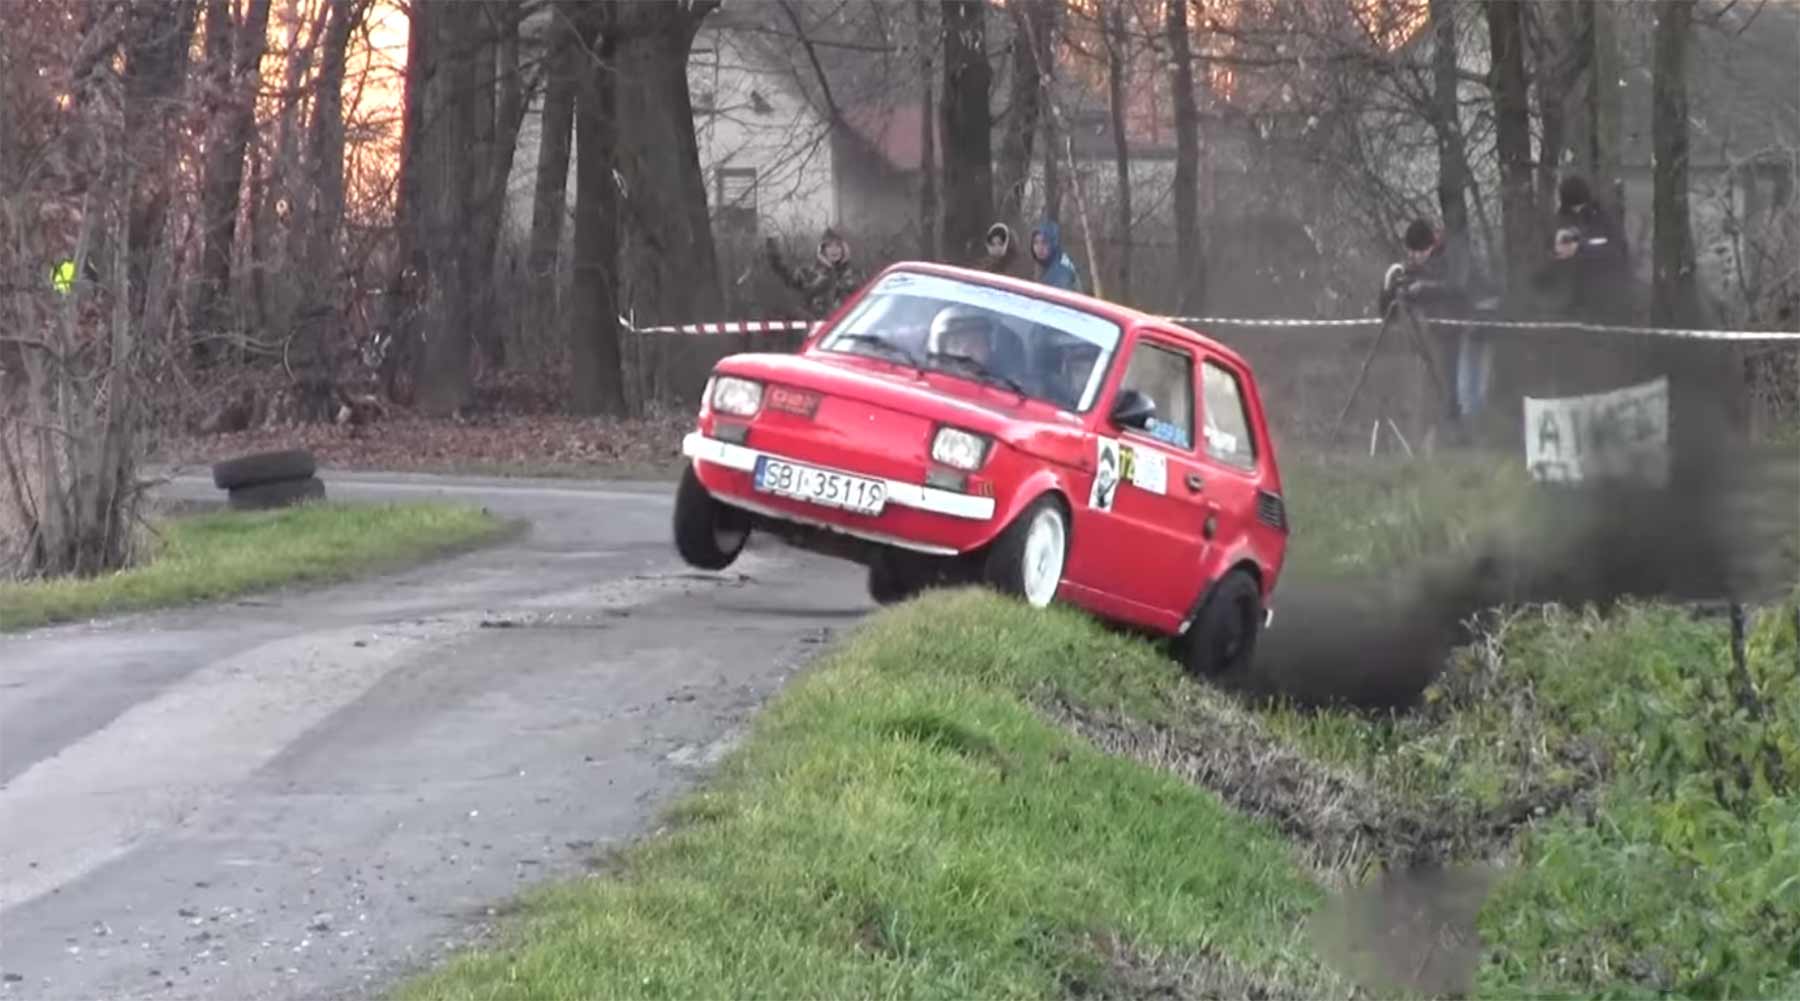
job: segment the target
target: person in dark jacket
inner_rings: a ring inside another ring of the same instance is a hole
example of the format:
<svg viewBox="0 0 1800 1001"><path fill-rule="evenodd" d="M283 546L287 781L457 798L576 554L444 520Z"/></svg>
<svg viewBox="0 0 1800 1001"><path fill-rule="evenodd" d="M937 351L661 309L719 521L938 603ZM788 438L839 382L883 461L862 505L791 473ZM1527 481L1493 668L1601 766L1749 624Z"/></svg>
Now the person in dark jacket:
<svg viewBox="0 0 1800 1001"><path fill-rule="evenodd" d="M1032 234L1031 249L1032 256L1039 268L1037 281L1064 289L1080 291L1079 276L1072 258L1062 249L1059 224L1046 220L1038 225Z"/></svg>
<svg viewBox="0 0 1800 1001"><path fill-rule="evenodd" d="M1577 174L1563 179L1558 188L1559 203L1551 256L1529 278L1530 285L1541 297L1542 308L1553 315L1589 322L1623 322L1629 319L1630 276L1629 254L1623 231L1611 214L1594 201L1587 181Z"/></svg>
<svg viewBox="0 0 1800 1001"><path fill-rule="evenodd" d="M1403 301L1425 313L1445 315L1463 312L1467 307L1466 276L1455 273L1439 235L1428 221L1415 218L1407 227L1403 240L1405 258L1388 267L1378 299L1379 312L1385 318L1399 301Z"/></svg>
<svg viewBox="0 0 1800 1001"><path fill-rule="evenodd" d="M863 284L865 276L852 260L848 243L834 228L827 228L821 237L815 263L791 269L783 259L777 241L771 236L766 242L769 264L782 281L805 297L808 310L814 319L823 319L833 312Z"/></svg>
<svg viewBox="0 0 1800 1001"><path fill-rule="evenodd" d="M1018 277L1024 277L1019 272L1019 252L1010 227L1002 222L995 222L987 231L985 243L985 254L972 266L981 270Z"/></svg>

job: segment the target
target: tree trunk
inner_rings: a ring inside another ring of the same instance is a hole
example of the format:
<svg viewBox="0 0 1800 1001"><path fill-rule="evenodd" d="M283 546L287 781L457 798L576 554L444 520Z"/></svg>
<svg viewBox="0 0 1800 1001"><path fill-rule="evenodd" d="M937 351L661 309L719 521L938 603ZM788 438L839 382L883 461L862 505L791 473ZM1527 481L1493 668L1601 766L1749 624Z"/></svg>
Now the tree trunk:
<svg viewBox="0 0 1800 1001"><path fill-rule="evenodd" d="M1449 244L1464 256L1469 253L1469 221L1466 194L1468 186L1468 167L1458 101L1458 68L1459 52L1454 0L1430 0L1430 13L1434 29L1433 70L1434 89L1432 122L1437 142L1438 166L1438 202Z"/></svg>
<svg viewBox="0 0 1800 1001"><path fill-rule="evenodd" d="M1177 251L1178 310L1186 316L1203 310L1206 298L1206 273L1198 217L1198 177L1199 159L1198 118L1186 2L1174 2L1166 4L1166 34L1171 53L1171 75L1177 148L1173 195Z"/></svg>
<svg viewBox="0 0 1800 1001"><path fill-rule="evenodd" d="M307 247L301 281L304 290L298 318L300 371L298 387L301 419L311 422L329 422L335 414L335 376L330 340L337 327L335 303L341 270L340 237L345 205L344 178L344 127L342 94L349 40L360 16L361 5L349 0L327 0L328 18L316 91L308 158L314 174L314 202L308 217Z"/></svg>
<svg viewBox="0 0 1800 1001"><path fill-rule="evenodd" d="M204 236L198 314L201 336L213 335L235 325L230 317L232 253L245 169L245 152L254 131L255 89L260 83L259 68L266 45L271 0L251 0L242 26L231 23L229 0L209 0L207 27L209 50L215 37L226 51L227 62L218 82L222 102L213 147L207 151L201 214ZM202 340L194 343L194 359L204 365L218 354L207 345L217 343Z"/></svg>
<svg viewBox="0 0 1800 1001"><path fill-rule="evenodd" d="M433 416L449 416L468 405L471 389L469 362L476 283L483 277L475 269L468 228L481 164L469 154L477 139L477 97L486 75L480 68L484 11L479 5L451 0L416 0L412 16L426 23L428 63L421 68L423 129L420 139L418 169L421 249L425 267L425 329L423 372L418 396L422 411Z"/></svg>
<svg viewBox="0 0 1800 1001"><path fill-rule="evenodd" d="M567 207L567 183L580 52L578 35L570 21L576 11L560 4L551 10L547 44L545 93L541 117L528 266L532 305L541 325L557 316L555 301L558 289L558 262Z"/></svg>
<svg viewBox="0 0 1800 1001"><path fill-rule="evenodd" d="M1532 188L1532 157L1523 22L1524 5L1513 0L1488 0L1486 6L1495 95L1496 140L1501 173L1502 222L1508 293L1515 296L1523 289L1524 277L1536 255L1538 226Z"/></svg>
<svg viewBox="0 0 1800 1001"><path fill-rule="evenodd" d="M1655 323L1677 326L1693 326L1699 324L1699 301L1689 206L1688 51L1693 0L1665 0L1658 6L1654 39L1652 96L1653 194L1653 269L1652 316Z"/></svg>
<svg viewBox="0 0 1800 1001"><path fill-rule="evenodd" d="M998 211L1000 219L1015 222L1021 219L1024 191L1028 181L1043 94L1036 39L1041 30L1037 25L1045 5L1041 0L1025 0L1009 6L1014 24L1009 48L1011 65L1007 122L1001 145L998 182Z"/></svg>
<svg viewBox="0 0 1800 1001"><path fill-rule="evenodd" d="M985 4L982 0L943 0L941 6L944 37L944 75L941 107L945 190L943 224L944 252L954 260L971 260L980 254L987 227L994 221L990 99L991 69L986 55Z"/></svg>
<svg viewBox="0 0 1800 1001"><path fill-rule="evenodd" d="M1061 177L1061 159L1063 152L1056 128L1053 100L1053 89L1056 65L1054 48L1062 3L1048 2L1037 8L1036 15L1028 24L1032 31L1040 77L1040 120L1042 128L1044 202L1041 215L1046 220L1060 223L1063 188Z"/></svg>
<svg viewBox="0 0 1800 1001"><path fill-rule="evenodd" d="M524 95L520 69L520 9L511 3L489 0L485 27L491 39L490 57L481 62L484 70L477 115L481 169L477 190L476 241L476 269L480 277L475 335L490 368L499 369L505 365L505 341L499 325L496 294L498 238L505 211L508 182L524 112Z"/></svg>
<svg viewBox="0 0 1800 1001"><path fill-rule="evenodd" d="M571 402L576 413L624 416L626 409L618 319L619 194L613 170L617 130L615 111L617 78L610 60L610 31L602 35L603 19L589 10L582 12L581 45L574 67L577 77L575 124L578 144L573 258L574 276L569 309L565 311L572 362Z"/></svg>
<svg viewBox="0 0 1800 1001"><path fill-rule="evenodd" d="M920 141L921 155L919 185L921 240L921 256L928 260L938 259L940 253L938 176L939 172L935 130L936 107L934 95L932 54L936 47L926 0L913 0L917 22L921 87L920 122Z"/></svg>
<svg viewBox="0 0 1800 1001"><path fill-rule="evenodd" d="M176 101L184 81L196 15L194 0L139 5L129 8L125 49L125 136L135 162L127 238L130 275L130 314L152 324L159 323L161 303L147 302L153 259L149 249L161 236L168 209Z"/></svg>
<svg viewBox="0 0 1800 1001"><path fill-rule="evenodd" d="M1620 74L1616 35L1616 22L1619 12L1614 5L1597 0L1582 0L1579 10L1581 40L1587 44L1589 68L1581 106L1581 160L1584 171L1596 192L1609 189L1618 172L1620 105ZM1623 205L1614 207L1622 213Z"/></svg>
<svg viewBox="0 0 1800 1001"><path fill-rule="evenodd" d="M686 70L690 46L704 16L717 5L618 2L610 6L616 40L609 47L613 67L618 135L630 138L615 151L615 164L623 180L621 219L626 246L628 302L638 315L660 323L717 318L724 308L704 180L701 169Z"/></svg>
<svg viewBox="0 0 1800 1001"><path fill-rule="evenodd" d="M1112 293L1115 301L1130 304L1133 243L1133 216L1131 196L1130 159L1125 113L1125 77L1129 55L1124 0L1115 0L1107 13L1107 44L1109 96L1117 187L1117 221L1115 229L1118 249L1116 280Z"/></svg>

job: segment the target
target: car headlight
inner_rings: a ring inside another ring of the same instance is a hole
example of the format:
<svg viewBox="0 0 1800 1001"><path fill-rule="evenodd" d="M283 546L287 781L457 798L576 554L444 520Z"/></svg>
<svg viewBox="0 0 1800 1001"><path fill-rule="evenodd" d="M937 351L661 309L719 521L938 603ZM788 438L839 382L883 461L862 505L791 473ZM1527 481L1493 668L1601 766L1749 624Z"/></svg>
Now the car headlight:
<svg viewBox="0 0 1800 1001"><path fill-rule="evenodd" d="M973 471L979 468L985 460L990 443L986 437L952 427L941 427L932 441L931 456L933 460L942 464L966 471Z"/></svg>
<svg viewBox="0 0 1800 1001"><path fill-rule="evenodd" d="M716 379L712 391L711 405L716 411L734 416L747 417L757 413L762 404L763 386L758 382L730 376L721 376Z"/></svg>

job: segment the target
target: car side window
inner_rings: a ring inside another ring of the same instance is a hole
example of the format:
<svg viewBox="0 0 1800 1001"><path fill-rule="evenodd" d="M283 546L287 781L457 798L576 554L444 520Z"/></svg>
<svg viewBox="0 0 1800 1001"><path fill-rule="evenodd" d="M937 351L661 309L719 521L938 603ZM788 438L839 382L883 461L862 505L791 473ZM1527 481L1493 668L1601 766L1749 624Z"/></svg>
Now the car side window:
<svg viewBox="0 0 1800 1001"><path fill-rule="evenodd" d="M1256 445L1240 380L1235 372L1211 360L1203 362L1202 373L1203 411L1206 454L1211 458L1242 469L1254 470L1257 463Z"/></svg>
<svg viewBox="0 0 1800 1001"><path fill-rule="evenodd" d="M1139 340L1134 349L1120 389L1135 389L1148 395L1155 405L1155 415L1143 432L1155 439L1179 448L1192 449L1194 439L1194 359L1189 353L1148 340Z"/></svg>

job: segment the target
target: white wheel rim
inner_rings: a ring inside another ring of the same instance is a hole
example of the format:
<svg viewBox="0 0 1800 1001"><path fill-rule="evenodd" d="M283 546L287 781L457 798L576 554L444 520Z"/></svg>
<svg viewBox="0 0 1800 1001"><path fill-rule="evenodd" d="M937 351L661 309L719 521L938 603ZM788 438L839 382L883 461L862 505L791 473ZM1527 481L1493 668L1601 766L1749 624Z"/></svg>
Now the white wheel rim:
<svg viewBox="0 0 1800 1001"><path fill-rule="evenodd" d="M1054 598L1060 582L1065 550L1065 532L1062 517L1054 509L1045 509L1035 516L1028 531L1023 554L1023 578L1025 597L1030 606L1040 608L1048 606Z"/></svg>

